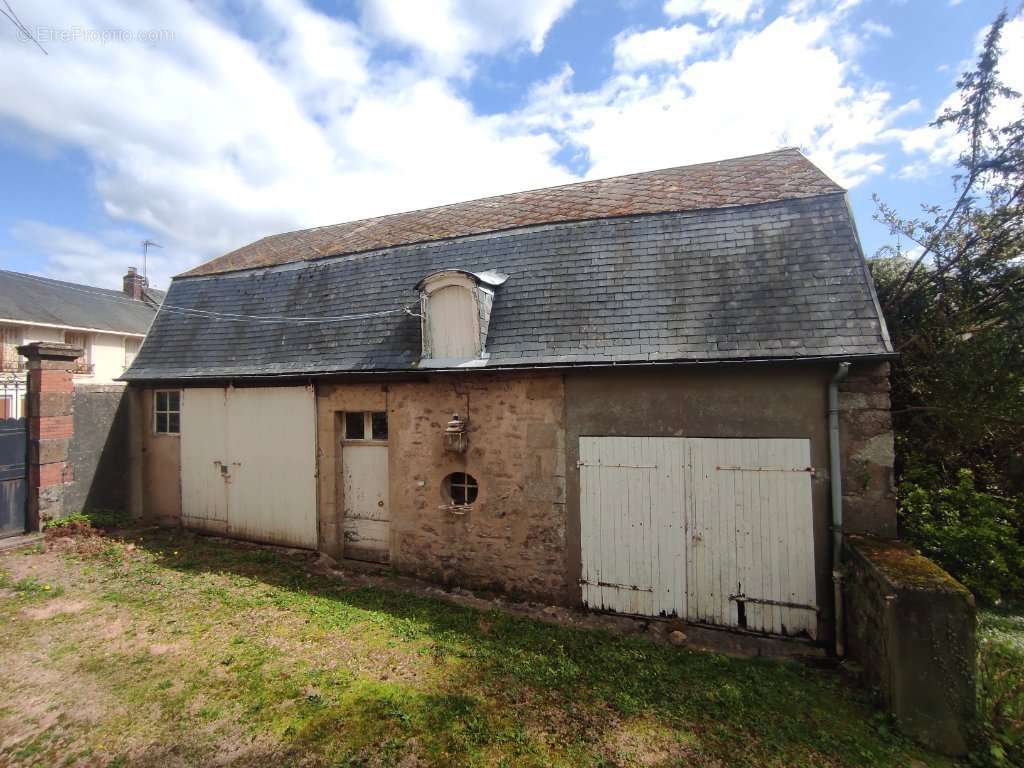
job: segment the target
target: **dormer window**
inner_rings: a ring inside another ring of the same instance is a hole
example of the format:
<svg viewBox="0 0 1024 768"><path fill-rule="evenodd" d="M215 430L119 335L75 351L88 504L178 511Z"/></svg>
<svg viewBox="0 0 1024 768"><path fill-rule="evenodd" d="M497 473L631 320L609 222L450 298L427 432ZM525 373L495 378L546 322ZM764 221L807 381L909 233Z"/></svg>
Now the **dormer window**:
<svg viewBox="0 0 1024 768"><path fill-rule="evenodd" d="M486 340L495 288L505 282L508 276L495 272L473 273L461 270L445 270L428 275L417 286L421 296L422 358L437 364L465 364L471 361L482 361L486 356Z"/></svg>

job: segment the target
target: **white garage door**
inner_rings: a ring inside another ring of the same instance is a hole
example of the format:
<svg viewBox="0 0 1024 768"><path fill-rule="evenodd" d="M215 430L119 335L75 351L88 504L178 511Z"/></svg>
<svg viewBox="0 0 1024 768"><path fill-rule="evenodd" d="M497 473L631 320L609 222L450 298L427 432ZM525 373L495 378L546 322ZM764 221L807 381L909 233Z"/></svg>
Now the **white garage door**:
<svg viewBox="0 0 1024 768"><path fill-rule="evenodd" d="M314 549L317 545L315 426L314 394L310 387L222 388L189 388L182 392L181 431L182 514L186 526L256 541Z"/></svg>
<svg viewBox="0 0 1024 768"><path fill-rule="evenodd" d="M799 439L757 439L582 437L580 441L582 574L583 602L594 608L641 615L680 616L692 621L780 634L815 636L817 628L809 440Z"/></svg>

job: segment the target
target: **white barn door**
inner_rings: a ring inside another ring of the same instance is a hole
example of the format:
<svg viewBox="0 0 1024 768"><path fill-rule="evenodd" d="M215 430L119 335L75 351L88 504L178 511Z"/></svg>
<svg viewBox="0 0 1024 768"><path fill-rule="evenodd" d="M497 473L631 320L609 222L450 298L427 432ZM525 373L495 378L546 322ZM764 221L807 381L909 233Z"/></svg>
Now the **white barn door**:
<svg viewBox="0 0 1024 768"><path fill-rule="evenodd" d="M682 615L681 605L685 601L684 532L685 521L683 471L685 441L681 439L594 437L580 437L582 580L583 602L594 608L641 615Z"/></svg>
<svg viewBox="0 0 1024 768"><path fill-rule="evenodd" d="M181 392L181 415L180 428L182 517L184 526L226 534L229 485L225 480L231 465L225 463L227 455L227 391L223 388L193 388Z"/></svg>
<svg viewBox="0 0 1024 768"><path fill-rule="evenodd" d="M811 500L809 440L612 437L580 437L582 588L584 603L593 608L643 615L679 616L691 621L787 635L806 634L814 638L817 628Z"/></svg>
<svg viewBox="0 0 1024 768"><path fill-rule="evenodd" d="M251 540L305 548L317 547L315 424L314 396L310 387L289 387L229 388L190 388L183 391L181 407L181 473L183 522L186 526Z"/></svg>

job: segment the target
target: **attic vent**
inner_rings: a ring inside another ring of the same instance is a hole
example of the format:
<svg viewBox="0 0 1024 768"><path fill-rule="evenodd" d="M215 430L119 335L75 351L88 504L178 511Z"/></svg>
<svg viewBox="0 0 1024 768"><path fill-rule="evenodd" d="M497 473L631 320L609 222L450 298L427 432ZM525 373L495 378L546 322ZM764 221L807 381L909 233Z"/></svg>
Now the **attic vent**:
<svg viewBox="0 0 1024 768"><path fill-rule="evenodd" d="M422 358L444 364L461 364L486 357L485 347L495 288L506 280L507 276L496 272L474 273L461 270L445 270L428 275L417 286L421 296L422 320Z"/></svg>

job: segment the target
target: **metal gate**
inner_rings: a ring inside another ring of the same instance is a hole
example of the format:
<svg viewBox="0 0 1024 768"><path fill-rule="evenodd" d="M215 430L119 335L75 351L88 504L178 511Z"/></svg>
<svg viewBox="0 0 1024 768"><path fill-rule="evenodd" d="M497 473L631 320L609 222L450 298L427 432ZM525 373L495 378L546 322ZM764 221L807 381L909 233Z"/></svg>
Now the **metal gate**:
<svg viewBox="0 0 1024 768"><path fill-rule="evenodd" d="M25 533L26 527L26 504L27 496L26 463L27 443L25 418L2 418L0 422L0 538Z"/></svg>
<svg viewBox="0 0 1024 768"><path fill-rule="evenodd" d="M580 441L582 585L584 603L591 607L640 615L679 616L691 621L779 634L816 636L817 622L809 440L799 439L761 439L582 437Z"/></svg>
<svg viewBox="0 0 1024 768"><path fill-rule="evenodd" d="M185 526L251 540L313 549L317 546L315 409L312 388L304 386L285 387L221 388L189 388L182 391L181 456L182 513Z"/></svg>

